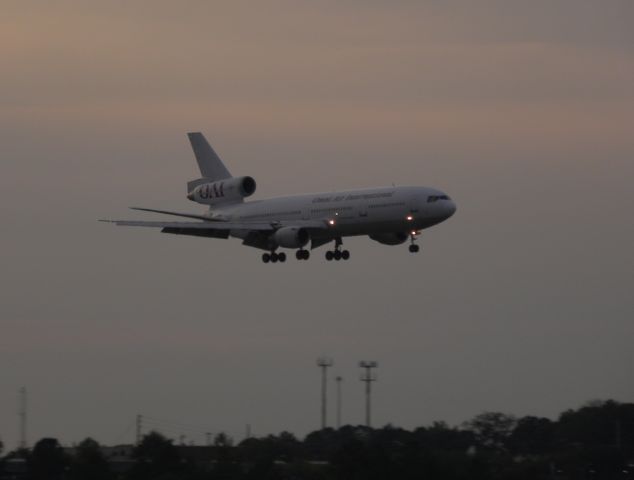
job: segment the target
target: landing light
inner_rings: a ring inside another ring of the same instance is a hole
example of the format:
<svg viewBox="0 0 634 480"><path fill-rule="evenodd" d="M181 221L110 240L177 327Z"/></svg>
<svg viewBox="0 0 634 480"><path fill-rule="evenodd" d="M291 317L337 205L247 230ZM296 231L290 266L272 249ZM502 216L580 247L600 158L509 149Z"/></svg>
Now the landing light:
<svg viewBox="0 0 634 480"><path fill-rule="evenodd" d="M419 233L417 231L413 230L412 232L411 230L411 235L414 236L415 236Z"/></svg>
<svg viewBox="0 0 634 480"><path fill-rule="evenodd" d="M328 221L329 225L333 226L334 224L335 226L335 220L332 220L332 219Z"/></svg>
<svg viewBox="0 0 634 480"><path fill-rule="evenodd" d="M406 217L407 221L411 221L413 220L413 216L411 215L409 215Z"/></svg>

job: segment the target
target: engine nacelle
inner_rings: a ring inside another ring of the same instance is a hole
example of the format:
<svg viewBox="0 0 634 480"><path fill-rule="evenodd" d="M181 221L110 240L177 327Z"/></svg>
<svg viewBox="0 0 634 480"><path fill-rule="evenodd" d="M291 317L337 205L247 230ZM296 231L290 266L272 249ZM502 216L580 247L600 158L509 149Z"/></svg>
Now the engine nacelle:
<svg viewBox="0 0 634 480"><path fill-rule="evenodd" d="M211 205L234 201L238 201L253 194L256 189L256 182L251 176L244 176L242 177L234 177L214 182L206 182L202 179L193 181L188 184L189 189L187 197L188 199L198 203Z"/></svg>
<svg viewBox="0 0 634 480"><path fill-rule="evenodd" d="M384 233L368 236L373 240L386 245L398 245L404 243L409 237L408 233L404 232L393 232L389 233Z"/></svg>
<svg viewBox="0 0 634 480"><path fill-rule="evenodd" d="M274 242L279 246L286 248L301 248L309 242L310 236L306 229L297 227L284 227L277 230L273 235Z"/></svg>

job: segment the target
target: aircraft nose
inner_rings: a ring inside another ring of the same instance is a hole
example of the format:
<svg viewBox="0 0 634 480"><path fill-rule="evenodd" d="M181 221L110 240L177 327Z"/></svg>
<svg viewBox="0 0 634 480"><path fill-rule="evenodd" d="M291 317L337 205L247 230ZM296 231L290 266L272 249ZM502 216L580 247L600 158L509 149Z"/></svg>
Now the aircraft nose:
<svg viewBox="0 0 634 480"><path fill-rule="evenodd" d="M454 214L456 211L456 205L454 201L449 201L447 204L447 218L449 218L454 215Z"/></svg>
<svg viewBox="0 0 634 480"><path fill-rule="evenodd" d="M456 203L452 200L447 200L442 202L438 202L437 209L437 215L440 221L444 221L448 219L453 216L456 211Z"/></svg>

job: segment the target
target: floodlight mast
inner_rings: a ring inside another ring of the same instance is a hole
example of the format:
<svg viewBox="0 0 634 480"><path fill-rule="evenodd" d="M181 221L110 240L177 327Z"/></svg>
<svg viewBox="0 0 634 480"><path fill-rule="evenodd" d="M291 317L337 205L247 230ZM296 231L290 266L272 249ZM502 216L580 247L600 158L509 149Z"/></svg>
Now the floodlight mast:
<svg viewBox="0 0 634 480"><path fill-rule="evenodd" d="M321 429L326 429L327 409L327 369L334 364L333 359L326 357L321 357L317 359L317 366L321 368L322 373L321 396Z"/></svg>
<svg viewBox="0 0 634 480"><path fill-rule="evenodd" d="M374 361L361 361L358 366L366 371L360 375L360 380L366 384L365 388L366 402L366 426L371 428L371 382L377 381L377 377L376 373L371 370L378 368L378 362Z"/></svg>

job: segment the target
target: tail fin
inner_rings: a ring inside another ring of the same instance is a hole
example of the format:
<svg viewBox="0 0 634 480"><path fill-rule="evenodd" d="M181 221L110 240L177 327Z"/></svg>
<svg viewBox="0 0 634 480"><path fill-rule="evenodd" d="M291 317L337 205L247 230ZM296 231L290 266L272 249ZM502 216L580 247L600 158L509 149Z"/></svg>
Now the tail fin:
<svg viewBox="0 0 634 480"><path fill-rule="evenodd" d="M202 177L216 181L233 177L227 169L220 158L213 149L201 132L190 132L188 136L201 173Z"/></svg>

